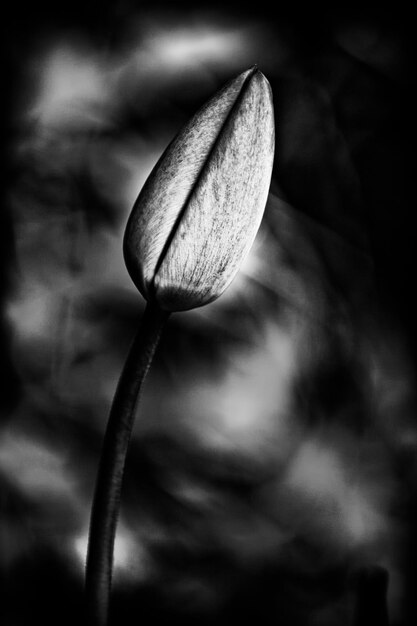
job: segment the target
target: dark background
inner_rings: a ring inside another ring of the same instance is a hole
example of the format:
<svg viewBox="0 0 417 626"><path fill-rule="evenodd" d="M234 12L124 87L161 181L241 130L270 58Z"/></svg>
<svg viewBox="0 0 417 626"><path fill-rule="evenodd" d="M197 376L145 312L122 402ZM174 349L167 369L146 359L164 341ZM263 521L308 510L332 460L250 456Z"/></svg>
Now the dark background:
<svg viewBox="0 0 417 626"><path fill-rule="evenodd" d="M256 63L271 82L275 102L276 154L270 197L260 235L242 272L222 299L200 310L173 316L165 332L142 402L127 468L116 558L112 615L114 624L159 622L321 625L377 622L388 576L387 605L392 625L416 624L416 471L417 429L415 411L416 333L414 216L415 206L415 48L412 16L400 4L373 12L340 6L331 12L294 3L289 10L258 1L250 10L221 3L74 2L8 5L1 27L2 77L0 335L0 621L7 626L82 622L82 584L89 511L102 436L115 384L144 303L127 276L121 254L122 231L134 199L162 150L195 110L231 77Z"/></svg>

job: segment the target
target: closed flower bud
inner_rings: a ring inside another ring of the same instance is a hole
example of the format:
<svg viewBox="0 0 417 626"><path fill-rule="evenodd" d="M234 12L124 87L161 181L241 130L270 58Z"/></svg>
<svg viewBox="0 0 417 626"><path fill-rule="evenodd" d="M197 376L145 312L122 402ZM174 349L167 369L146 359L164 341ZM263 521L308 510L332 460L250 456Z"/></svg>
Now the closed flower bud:
<svg viewBox="0 0 417 626"><path fill-rule="evenodd" d="M267 199L272 170L274 147L274 124L272 96L268 81L256 67L241 74L231 81L200 109L169 145L149 176L134 206L127 225L124 241L124 254L127 267L132 279L144 297L166 311L177 311L195 308L214 300L228 287L252 244L261 221Z"/></svg>

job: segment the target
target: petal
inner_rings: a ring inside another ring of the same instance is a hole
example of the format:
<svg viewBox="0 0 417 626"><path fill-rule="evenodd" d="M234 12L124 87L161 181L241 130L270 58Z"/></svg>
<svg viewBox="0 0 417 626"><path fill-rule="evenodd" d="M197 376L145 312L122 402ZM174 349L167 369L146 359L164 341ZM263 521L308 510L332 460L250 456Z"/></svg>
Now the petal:
<svg viewBox="0 0 417 626"><path fill-rule="evenodd" d="M274 122L272 96L268 81L257 69L247 81L209 156L169 247L155 277L155 288L156 298L161 307L170 310L182 310L200 306L217 298L232 281L255 238L265 207L271 178L274 150Z"/></svg>

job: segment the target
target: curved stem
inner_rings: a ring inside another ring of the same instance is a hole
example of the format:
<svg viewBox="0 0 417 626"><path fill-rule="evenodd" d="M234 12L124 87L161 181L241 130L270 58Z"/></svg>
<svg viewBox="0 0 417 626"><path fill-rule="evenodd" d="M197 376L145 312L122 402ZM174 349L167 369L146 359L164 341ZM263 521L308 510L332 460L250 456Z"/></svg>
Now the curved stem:
<svg viewBox="0 0 417 626"><path fill-rule="evenodd" d="M154 304L147 304L140 327L134 339L127 357L115 394L104 439L98 472L91 515L86 570L86 595L88 620L91 626L106 626L112 573L114 543L123 474L126 456L135 415L135 409L143 383L153 358L163 326L169 314Z"/></svg>

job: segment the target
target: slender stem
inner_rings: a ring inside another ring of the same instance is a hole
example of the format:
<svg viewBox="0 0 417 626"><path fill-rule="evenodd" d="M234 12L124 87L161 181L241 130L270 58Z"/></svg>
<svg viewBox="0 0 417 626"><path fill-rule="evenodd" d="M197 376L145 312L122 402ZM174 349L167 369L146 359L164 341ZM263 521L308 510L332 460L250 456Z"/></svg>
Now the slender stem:
<svg viewBox="0 0 417 626"><path fill-rule="evenodd" d="M141 389L155 352L163 326L169 314L154 304L147 304L140 327L133 341L118 384L111 409L103 445L96 483L95 492L91 515L86 571L86 591L87 613L90 626L106 626L112 573L114 544L124 466L135 415L135 410Z"/></svg>

